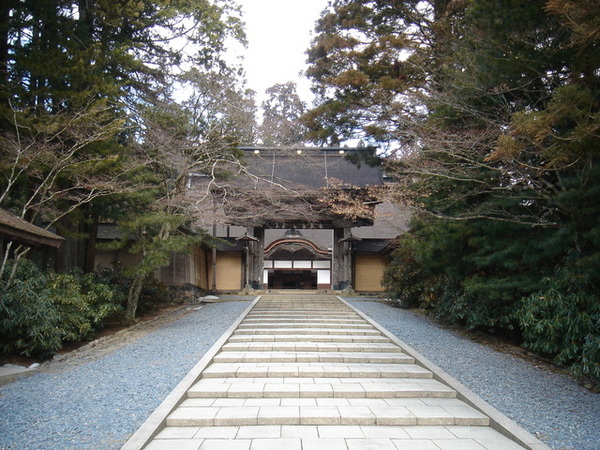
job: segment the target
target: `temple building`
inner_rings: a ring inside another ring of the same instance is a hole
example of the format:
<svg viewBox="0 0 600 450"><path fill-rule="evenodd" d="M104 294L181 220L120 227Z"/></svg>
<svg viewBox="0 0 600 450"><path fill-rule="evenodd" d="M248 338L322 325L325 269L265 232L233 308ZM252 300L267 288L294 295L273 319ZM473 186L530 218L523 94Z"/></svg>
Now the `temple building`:
<svg viewBox="0 0 600 450"><path fill-rule="evenodd" d="M215 166L212 173L190 174L187 185L190 202L197 206L195 229L201 229L216 239L216 244L196 248L188 254L174 254L171 263L160 270L159 278L168 285L178 286L188 284L210 292L234 292L256 290L281 290L288 289L352 291L364 293L382 293L381 278L388 263L392 241L408 229L408 212L380 199L387 181L380 167L349 159L360 150L344 148L285 148L243 147L238 161L224 161ZM114 255L99 255L106 265ZM375 149L359 149L364 153Z"/></svg>

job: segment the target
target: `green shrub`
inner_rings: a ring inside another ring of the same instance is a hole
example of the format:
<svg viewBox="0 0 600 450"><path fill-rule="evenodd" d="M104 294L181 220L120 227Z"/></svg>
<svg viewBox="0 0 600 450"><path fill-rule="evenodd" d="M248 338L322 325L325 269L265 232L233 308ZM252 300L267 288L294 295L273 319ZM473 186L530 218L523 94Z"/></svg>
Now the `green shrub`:
<svg viewBox="0 0 600 450"><path fill-rule="evenodd" d="M173 301L173 291L154 277L150 276L145 281L143 285L137 310L138 315L142 315L150 311L158 309L165 304ZM126 305L128 291L133 281L133 277L126 271L116 268L105 268L98 271L95 275L96 282L105 284L111 286L115 296L113 300L125 309Z"/></svg>
<svg viewBox="0 0 600 450"><path fill-rule="evenodd" d="M0 346L5 352L22 354L26 356L36 356L45 357L61 348L62 340L58 310L47 293L47 277L28 261L22 261L18 266L13 283L9 288L5 288L3 282L0 288Z"/></svg>
<svg viewBox="0 0 600 450"><path fill-rule="evenodd" d="M446 322L457 324L469 330L476 329L488 333L497 333L514 337L518 337L518 329L514 315L514 308L515 302L494 301L486 297L477 297L457 286L448 285L433 306L433 313L435 317Z"/></svg>
<svg viewBox="0 0 600 450"><path fill-rule="evenodd" d="M137 309L138 314L144 314L145 312L158 309L174 300L174 291L172 290L155 277L151 275L152 276L147 277L142 288Z"/></svg>
<svg viewBox="0 0 600 450"><path fill-rule="evenodd" d="M0 346L4 352L21 354L25 356L48 357L60 349L64 341L89 339L101 328L103 320L121 307L113 301L114 294L109 286L95 282L92 275L42 273L31 261L19 261L14 280L8 288L4 281L0 285Z"/></svg>
<svg viewBox="0 0 600 450"><path fill-rule="evenodd" d="M452 221L416 217L411 223L411 230L400 238L399 244L384 280L387 289L393 296L410 305L421 305L430 308L439 319L473 329L519 337L519 328L515 313L524 298L539 290L543 286L540 281L544 275L552 274L558 258L562 256L565 245L559 243L554 230L540 230L520 225L488 220Z"/></svg>
<svg viewBox="0 0 600 450"><path fill-rule="evenodd" d="M597 292L583 287L576 276L570 275L564 271L556 278L548 281L548 288L529 297L516 313L523 333L523 346L543 355L551 357L556 364L569 366L576 375L589 377L600 383L600 299Z"/></svg>
<svg viewBox="0 0 600 450"><path fill-rule="evenodd" d="M48 277L48 293L51 297L58 310L60 323L62 328L62 341L69 341L84 340L92 338L97 330L102 327L102 321L120 308L113 300L113 293L107 284L95 283L91 274L81 276L74 274L56 274L50 273Z"/></svg>
<svg viewBox="0 0 600 450"><path fill-rule="evenodd" d="M419 306L422 300L423 288L423 271L416 261L412 250L408 245L401 243L392 253L392 259L390 263L386 268L383 278L383 284L388 295L399 302L402 307L415 307Z"/></svg>

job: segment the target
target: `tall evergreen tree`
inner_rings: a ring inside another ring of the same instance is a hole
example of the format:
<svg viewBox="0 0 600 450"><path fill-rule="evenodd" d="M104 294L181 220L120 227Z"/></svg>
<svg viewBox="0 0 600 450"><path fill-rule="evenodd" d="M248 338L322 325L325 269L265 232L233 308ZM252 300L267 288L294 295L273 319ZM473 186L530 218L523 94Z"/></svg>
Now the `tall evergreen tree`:
<svg viewBox="0 0 600 450"><path fill-rule="evenodd" d="M265 145L272 146L287 146L300 144L304 139L305 130L300 120L306 110L306 106L298 96L296 83L291 82L281 84L276 84L267 89L266 93L268 97L262 104L263 119L259 130L260 134L260 138Z"/></svg>
<svg viewBox="0 0 600 450"><path fill-rule="evenodd" d="M423 117L423 107L430 84L445 62L442 50L448 41L443 34L457 11L449 7L450 1L377 1L335 0L322 16L316 27L316 36L308 53L309 68L306 73L313 81L313 88L317 96L318 106L309 112L305 119L315 140L336 144L345 139L360 138L369 143L387 144L392 141L402 143L405 150L418 139L408 125Z"/></svg>

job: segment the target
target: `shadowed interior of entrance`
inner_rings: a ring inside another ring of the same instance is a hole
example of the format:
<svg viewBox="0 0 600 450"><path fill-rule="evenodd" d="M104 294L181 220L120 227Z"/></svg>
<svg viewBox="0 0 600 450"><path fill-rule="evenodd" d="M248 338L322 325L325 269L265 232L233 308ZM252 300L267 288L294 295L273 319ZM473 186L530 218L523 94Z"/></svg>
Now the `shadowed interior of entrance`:
<svg viewBox="0 0 600 450"><path fill-rule="evenodd" d="M290 289L315 290L318 288L317 279L317 270L281 270L274 272L273 276L269 277L268 289Z"/></svg>

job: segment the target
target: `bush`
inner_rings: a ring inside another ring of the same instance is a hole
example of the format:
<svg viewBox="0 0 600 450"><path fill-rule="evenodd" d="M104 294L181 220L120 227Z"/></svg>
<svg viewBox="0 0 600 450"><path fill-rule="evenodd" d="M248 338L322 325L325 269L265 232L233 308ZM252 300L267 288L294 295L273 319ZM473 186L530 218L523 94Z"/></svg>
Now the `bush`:
<svg viewBox="0 0 600 450"><path fill-rule="evenodd" d="M92 275L42 273L31 261L23 260L18 263L13 282L7 288L3 280L0 286L0 347L6 352L45 358L60 350L64 341L89 339L101 328L103 320L121 308L114 300L114 294L109 286L95 281Z"/></svg>
<svg viewBox="0 0 600 450"><path fill-rule="evenodd" d="M150 311L158 309L166 304L173 301L174 297L173 291L153 276L149 276L143 284L137 309L137 314L142 315ZM115 295L115 302L119 304L125 309L126 306L128 291L133 281L133 277L126 271L116 268L105 268L98 271L95 275L95 279L97 282L110 285Z"/></svg>
<svg viewBox="0 0 600 450"><path fill-rule="evenodd" d="M5 288L3 282L0 293L0 346L3 351L11 353L18 353L27 356L47 356L61 348L62 340L58 310L47 293L47 278L30 261L22 261L18 266L13 283L9 288Z"/></svg>
<svg viewBox="0 0 600 450"><path fill-rule="evenodd" d="M392 260L384 272L383 283L387 293L392 299L396 299L401 307L412 308L422 306L428 306L436 302L442 290L443 281L441 276L434 276L429 274L416 260L414 251L408 241L408 238L398 240L399 245L394 251L392 255Z"/></svg>
<svg viewBox="0 0 600 450"><path fill-rule="evenodd" d="M600 384L600 299L597 292L585 288L577 281L582 279L563 270L556 279L548 280L548 288L528 297L516 314L523 332L523 346L543 355L551 357L556 364L569 366L574 374L591 378Z"/></svg>
<svg viewBox="0 0 600 450"><path fill-rule="evenodd" d="M58 309L60 322L63 329L62 336L64 341L86 340L92 338L97 330L101 328L104 319L120 309L120 305L116 304L113 299L114 295L109 285L95 282L93 274L89 274L81 276L76 274L52 274L47 274L48 280L49 293Z"/></svg>
<svg viewBox="0 0 600 450"><path fill-rule="evenodd" d="M424 287L423 282L422 269L415 260L414 253L410 247L400 242L400 245L394 250L390 264L386 268L383 278L383 284L388 295L393 299L397 300L402 307L415 307L419 306L422 300Z"/></svg>

